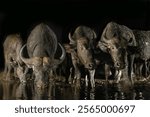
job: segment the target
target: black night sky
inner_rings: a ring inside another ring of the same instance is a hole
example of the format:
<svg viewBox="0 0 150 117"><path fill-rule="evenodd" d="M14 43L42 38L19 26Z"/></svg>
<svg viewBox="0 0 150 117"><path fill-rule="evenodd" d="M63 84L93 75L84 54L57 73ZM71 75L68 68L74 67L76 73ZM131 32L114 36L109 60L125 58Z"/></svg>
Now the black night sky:
<svg viewBox="0 0 150 117"><path fill-rule="evenodd" d="M3 47L2 45L5 38L8 34L15 33L20 33L25 41L33 26L41 22L45 22L49 24L56 33L58 37L59 41L65 42L69 41L67 39L68 31L79 25L83 24L91 27L94 28L99 36L101 35L102 31L106 24L110 21L114 21L118 23L123 24L127 26L132 29L150 30L150 1L148 0L97 0L99 1L93 0L15 0L9 1L11 0L6 0L0 4L0 68L3 68L4 65L3 60Z"/></svg>

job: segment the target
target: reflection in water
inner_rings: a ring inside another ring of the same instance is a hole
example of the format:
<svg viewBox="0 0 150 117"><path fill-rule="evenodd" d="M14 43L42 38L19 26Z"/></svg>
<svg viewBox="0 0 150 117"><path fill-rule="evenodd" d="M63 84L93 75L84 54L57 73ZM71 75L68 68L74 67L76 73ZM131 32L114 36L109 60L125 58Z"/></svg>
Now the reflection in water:
<svg viewBox="0 0 150 117"><path fill-rule="evenodd" d="M28 99L27 96L26 88L26 84L22 84L20 83L16 89L16 99Z"/></svg>
<svg viewBox="0 0 150 117"><path fill-rule="evenodd" d="M2 99L7 100L11 100L15 99L15 95L17 84L16 82L12 81L8 82L2 82L2 89L1 89L3 93L2 94Z"/></svg>
<svg viewBox="0 0 150 117"><path fill-rule="evenodd" d="M85 86L85 84L80 87L82 88L77 88L68 84L64 82L56 81L50 81L49 85L45 89L41 90L35 87L33 82L29 82L25 84L21 84L19 81L15 81L13 80L9 82L4 81L0 81L0 99L3 100L145 100L143 99L148 100L150 99L150 85L149 83L143 84L138 84L131 88L125 86L120 83L121 84L106 83L104 82L96 85L95 89L91 89L91 88Z"/></svg>

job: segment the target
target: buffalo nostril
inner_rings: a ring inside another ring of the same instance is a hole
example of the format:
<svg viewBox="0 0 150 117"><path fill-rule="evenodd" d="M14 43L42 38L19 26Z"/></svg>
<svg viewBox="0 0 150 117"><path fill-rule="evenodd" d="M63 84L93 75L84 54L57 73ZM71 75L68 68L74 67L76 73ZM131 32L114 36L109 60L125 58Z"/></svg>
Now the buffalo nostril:
<svg viewBox="0 0 150 117"><path fill-rule="evenodd" d="M89 67L92 68L95 66L93 64L89 64Z"/></svg>
<svg viewBox="0 0 150 117"><path fill-rule="evenodd" d="M122 63L116 62L115 66L120 69L124 69L126 66L127 65Z"/></svg>
<svg viewBox="0 0 150 117"><path fill-rule="evenodd" d="M117 67L120 67L120 63L118 61L116 64Z"/></svg>

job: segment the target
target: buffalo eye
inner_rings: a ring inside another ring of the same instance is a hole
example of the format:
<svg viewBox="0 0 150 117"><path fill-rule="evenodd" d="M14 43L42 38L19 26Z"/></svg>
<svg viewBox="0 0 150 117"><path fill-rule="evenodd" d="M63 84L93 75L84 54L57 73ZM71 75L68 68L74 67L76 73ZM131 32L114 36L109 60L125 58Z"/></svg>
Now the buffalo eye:
<svg viewBox="0 0 150 117"><path fill-rule="evenodd" d="M111 47L112 50L114 50L114 47Z"/></svg>

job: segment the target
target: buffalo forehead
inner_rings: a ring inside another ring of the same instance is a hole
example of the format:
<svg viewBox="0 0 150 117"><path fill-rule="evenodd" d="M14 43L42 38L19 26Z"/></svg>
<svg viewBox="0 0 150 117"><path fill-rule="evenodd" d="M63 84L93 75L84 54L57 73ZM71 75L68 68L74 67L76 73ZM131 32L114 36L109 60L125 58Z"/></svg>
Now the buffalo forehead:
<svg viewBox="0 0 150 117"><path fill-rule="evenodd" d="M94 36L93 31L90 27L84 26L78 26L75 31L73 37L73 38L78 39L76 38L86 37L90 39L93 39Z"/></svg>
<svg viewBox="0 0 150 117"><path fill-rule="evenodd" d="M111 22L106 25L108 26L106 26L104 31L107 31L105 33L107 38L112 39L110 38L116 37L121 40L121 39L125 39L126 41L132 37L132 30L129 28L123 25L118 24L113 22Z"/></svg>
<svg viewBox="0 0 150 117"><path fill-rule="evenodd" d="M28 38L27 43L28 53L30 54L30 53L32 54L33 52L33 55L29 55L30 56L37 56L41 57L46 56L50 56L50 57L54 56L55 53L57 48L57 38L54 32L46 25L41 24L37 26L31 31L31 33Z"/></svg>
<svg viewBox="0 0 150 117"><path fill-rule="evenodd" d="M89 42L88 38L84 37L80 37L82 38L78 38L77 41L79 43L84 44L88 44Z"/></svg>

